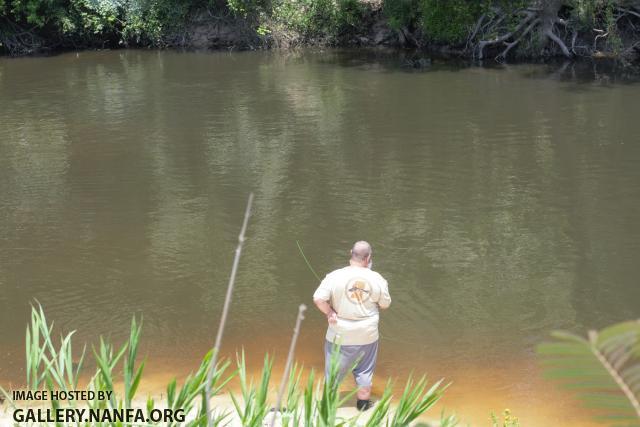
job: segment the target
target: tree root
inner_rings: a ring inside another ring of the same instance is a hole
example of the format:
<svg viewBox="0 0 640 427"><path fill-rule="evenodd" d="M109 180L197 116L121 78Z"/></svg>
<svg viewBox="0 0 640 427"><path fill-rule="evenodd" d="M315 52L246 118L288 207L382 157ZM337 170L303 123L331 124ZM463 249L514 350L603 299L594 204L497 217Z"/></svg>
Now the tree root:
<svg viewBox="0 0 640 427"><path fill-rule="evenodd" d="M25 29L5 17L0 23L0 44L5 51L9 53L9 55L14 56L29 54L46 49L46 45L43 39L34 33L34 29Z"/></svg>
<svg viewBox="0 0 640 427"><path fill-rule="evenodd" d="M517 45L525 35L527 35L535 26L539 24L539 19L534 19L531 23L513 42L507 43L505 41L506 47L495 59L501 59L505 60L507 55L511 49Z"/></svg>
<svg viewBox="0 0 640 427"><path fill-rule="evenodd" d="M553 26L552 26L544 30L544 35L549 39L553 41L558 46L559 46L564 56L572 59L573 55L564 42L559 36L557 36L553 30Z"/></svg>
<svg viewBox="0 0 640 427"><path fill-rule="evenodd" d="M484 59L486 48L501 45L505 46L494 59L498 61L505 60L510 51L522 42L524 38L536 29L542 37L557 46L566 58L570 58L574 56L575 43L577 36L574 32L571 42L572 49L568 49L566 42L554 31L557 25L567 28L569 23L557 16L562 2L551 0L541 0L534 3L535 7L530 7L509 13L501 10L495 10L496 17L489 20L489 26L485 25L482 30L478 31L484 20L483 16L476 24L470 39L474 38L481 32L480 39L475 45L479 60ZM502 24L508 16L523 15L513 30L506 29ZM485 33L499 34L491 39L483 39Z"/></svg>
<svg viewBox="0 0 640 427"><path fill-rule="evenodd" d="M478 52L478 57L480 60L484 59L484 51L485 47L499 44L505 42L511 38L529 23L537 15L532 12L528 12L525 17L516 27L513 31L497 36L491 40L480 40L477 46Z"/></svg>
<svg viewBox="0 0 640 427"><path fill-rule="evenodd" d="M552 51L569 59L579 56L607 55L613 57L635 57L640 37L640 1L614 1L612 6L614 13L613 22L607 21L602 10L599 19L600 23L607 26L604 30L592 29L597 33L594 38L589 31L581 31L571 19L563 19L561 12L573 7L569 0L529 0L530 6L515 10L493 7L479 18L470 29L465 50L472 52L473 57L482 60L489 54L495 55L495 60L501 62L517 47L525 44L527 40L536 40L543 43L539 47L549 46ZM598 42L607 37L611 38L614 33L619 44L621 36L627 46L617 46L614 52L598 52Z"/></svg>

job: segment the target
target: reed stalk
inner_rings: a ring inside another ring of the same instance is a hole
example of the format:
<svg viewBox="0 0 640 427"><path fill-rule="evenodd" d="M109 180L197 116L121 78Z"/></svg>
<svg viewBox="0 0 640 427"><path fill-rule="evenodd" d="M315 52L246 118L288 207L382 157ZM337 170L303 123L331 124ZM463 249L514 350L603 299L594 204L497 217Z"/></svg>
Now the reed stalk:
<svg viewBox="0 0 640 427"><path fill-rule="evenodd" d="M207 416L207 426L210 427L213 425L213 414L211 413L210 402L212 381L217 364L218 354L220 350L234 288L236 275L243 246L245 239L245 234L250 216L253 199L253 193L250 193L247 204L241 230L238 239L238 245L235 252L235 255L229 280L223 308L214 346L212 352L211 360L206 378L205 393L205 401L203 406L206 410Z"/></svg>
<svg viewBox="0 0 640 427"><path fill-rule="evenodd" d="M275 406L270 424L270 427L274 427L277 413L281 410L281 405L283 396L289 377L289 372L293 363L296 344L300 332L301 324L304 319L304 313L307 308L305 304L300 304L298 314L287 358L281 384L277 396L276 404Z"/></svg>

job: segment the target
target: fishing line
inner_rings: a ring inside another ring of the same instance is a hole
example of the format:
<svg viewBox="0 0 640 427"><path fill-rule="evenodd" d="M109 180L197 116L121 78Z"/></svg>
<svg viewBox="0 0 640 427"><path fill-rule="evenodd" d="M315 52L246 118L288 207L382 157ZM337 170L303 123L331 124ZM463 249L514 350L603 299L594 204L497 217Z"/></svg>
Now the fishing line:
<svg viewBox="0 0 640 427"><path fill-rule="evenodd" d="M296 240L297 248L298 246L299 251L307 265L310 270L319 282L321 280L319 276L315 271L308 260L303 251L300 245L298 240Z"/></svg>

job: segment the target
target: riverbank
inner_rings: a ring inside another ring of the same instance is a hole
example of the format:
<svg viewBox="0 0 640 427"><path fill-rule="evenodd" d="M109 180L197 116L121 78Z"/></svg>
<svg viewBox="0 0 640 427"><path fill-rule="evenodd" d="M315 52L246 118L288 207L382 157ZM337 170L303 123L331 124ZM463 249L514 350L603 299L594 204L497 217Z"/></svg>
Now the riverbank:
<svg viewBox="0 0 640 427"><path fill-rule="evenodd" d="M454 57L482 60L537 60L556 57L573 58L610 58L629 64L640 61L640 2L605 1L587 0L577 3L567 0L523 0L515 2L457 0L449 2L434 0L229 0L223 2L192 0L179 4L171 0L156 0L139 4L135 1L123 7L106 0L97 6L74 0L56 0L53 5L36 0L27 9L22 0L3 0L0 5L0 53L16 56L52 53L67 50L133 47L227 50L287 49L299 47L376 47L407 48Z"/></svg>

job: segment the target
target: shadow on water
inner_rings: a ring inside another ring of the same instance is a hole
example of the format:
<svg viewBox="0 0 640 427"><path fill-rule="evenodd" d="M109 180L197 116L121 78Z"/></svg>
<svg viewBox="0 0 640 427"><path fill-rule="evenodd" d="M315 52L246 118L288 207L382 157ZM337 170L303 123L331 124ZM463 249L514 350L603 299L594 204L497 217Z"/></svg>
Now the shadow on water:
<svg viewBox="0 0 640 427"><path fill-rule="evenodd" d="M313 49L309 48L289 51L268 51L268 55L277 55L290 61L305 61L309 59L316 63L355 69L370 72L395 73L399 72L408 73L457 72L473 68L480 68L490 70L508 70L517 69L522 77L534 79L552 79L576 84L565 89L574 91L587 90L594 87L603 87L619 84L623 85L640 83L640 62L629 63L607 58L597 59L584 57L571 60L560 58L548 58L508 63L503 63L490 59L482 61L412 49L378 48L353 48ZM203 51L173 50L174 54L195 55L216 55L230 53L221 51ZM53 54L31 56L24 58L13 58L11 60L56 57L70 52L57 52ZM251 55L257 53L249 51L233 52L232 57L237 58L243 55ZM99 55L110 55L111 49L91 51Z"/></svg>
<svg viewBox="0 0 640 427"><path fill-rule="evenodd" d="M640 64L624 64L619 61L608 59L595 59L583 58L572 61L560 59L521 63L505 64L491 60L479 62L461 58L439 56L416 50L370 49L340 49L323 51L317 54L317 62L357 69L364 71L419 73L440 72L455 72L476 67L493 70L502 70L519 69L523 77L535 79L554 79L565 82L602 86L618 84L635 84L640 82ZM571 89L578 89L578 86L572 86Z"/></svg>
<svg viewBox="0 0 640 427"><path fill-rule="evenodd" d="M340 49L323 51L318 56L318 62L345 67L360 69L364 71L395 72L401 72L416 73L436 71L460 71L473 66L471 61L459 58L445 58L431 55L425 52L414 50L380 49Z"/></svg>
<svg viewBox="0 0 640 427"><path fill-rule="evenodd" d="M594 59L584 59L576 61L555 61L543 64L539 67L531 68L523 73L523 77L538 79L547 79L551 78L566 82L575 83L579 85L589 85L604 86L620 84L635 84L640 83L640 64L623 64L618 61L606 59L592 60ZM578 90L579 86L571 86L569 87Z"/></svg>

